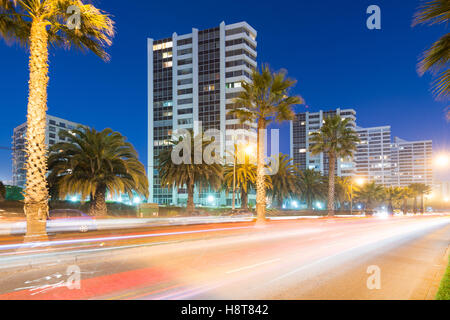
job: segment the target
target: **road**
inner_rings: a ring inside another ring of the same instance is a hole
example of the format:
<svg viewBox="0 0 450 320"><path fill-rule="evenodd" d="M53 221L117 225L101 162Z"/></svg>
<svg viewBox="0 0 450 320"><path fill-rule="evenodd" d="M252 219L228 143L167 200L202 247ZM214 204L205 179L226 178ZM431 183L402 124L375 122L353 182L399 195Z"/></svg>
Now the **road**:
<svg viewBox="0 0 450 320"><path fill-rule="evenodd" d="M53 235L45 247L15 249L10 247L18 239L4 238L0 244L0 264L32 258L36 263L35 268L15 269L0 269L0 299L428 299L433 298L439 274L446 262L444 258L450 243L450 216L418 216L414 217L323 219L272 221L260 226L250 222L172 227L153 229L93 232L82 236L74 234ZM82 273L79 289L67 288L70 270L78 270ZM76 261L64 261L59 257L76 257Z"/></svg>

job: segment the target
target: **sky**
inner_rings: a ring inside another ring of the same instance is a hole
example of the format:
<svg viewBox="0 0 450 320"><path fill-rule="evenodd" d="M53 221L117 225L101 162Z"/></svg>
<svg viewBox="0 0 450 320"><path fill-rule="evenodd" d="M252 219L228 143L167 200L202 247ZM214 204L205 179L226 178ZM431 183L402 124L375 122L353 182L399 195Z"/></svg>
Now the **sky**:
<svg viewBox="0 0 450 320"><path fill-rule="evenodd" d="M268 63L273 70L287 69L289 76L298 81L291 93L303 96L307 106L296 106L296 112L317 111L321 109L354 108L357 112L357 124L362 127L391 125L392 134L407 140L432 140L435 153L450 149L450 124L445 120L444 109L448 103L435 101L430 92L431 76L418 77L415 66L422 52L447 31L444 26L425 26L411 27L412 17L420 3L420 0L328 0L318 1L300 0L290 1L238 0L218 1L142 1L96 0L94 4L112 15L116 28L114 43L108 50L112 61L105 63L92 54L54 48L50 50L50 79L48 91L48 114L101 129L108 127L120 132L135 146L143 163L147 163L147 38L159 39L171 36L174 31L180 34L190 33L192 28L204 29L217 26L223 21L229 24L245 20L258 31L258 64ZM8 45L0 39L0 147L10 147L13 128L26 121L28 69L28 52L17 45ZM381 30L370 30L366 28L367 6L377 4L381 9ZM11 152L0 148L0 180L11 180ZM281 124L281 151L289 154L289 124Z"/></svg>

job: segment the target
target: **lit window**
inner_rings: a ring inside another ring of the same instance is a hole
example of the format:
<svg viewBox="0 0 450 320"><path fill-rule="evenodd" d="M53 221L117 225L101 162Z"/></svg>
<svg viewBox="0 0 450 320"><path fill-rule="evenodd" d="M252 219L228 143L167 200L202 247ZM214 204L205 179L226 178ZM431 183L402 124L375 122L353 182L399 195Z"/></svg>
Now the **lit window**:
<svg viewBox="0 0 450 320"><path fill-rule="evenodd" d="M172 67L172 61L166 61L168 62L163 62L163 68L167 68Z"/></svg>
<svg viewBox="0 0 450 320"><path fill-rule="evenodd" d="M306 149L303 148L298 151L301 153L306 153Z"/></svg>
<svg viewBox="0 0 450 320"><path fill-rule="evenodd" d="M172 57L172 52L170 51L168 52L164 52L162 56L163 58L163 59Z"/></svg>
<svg viewBox="0 0 450 320"><path fill-rule="evenodd" d="M169 42L158 44L153 45L153 51L160 50L168 48L172 48L173 44L171 40L170 42Z"/></svg>

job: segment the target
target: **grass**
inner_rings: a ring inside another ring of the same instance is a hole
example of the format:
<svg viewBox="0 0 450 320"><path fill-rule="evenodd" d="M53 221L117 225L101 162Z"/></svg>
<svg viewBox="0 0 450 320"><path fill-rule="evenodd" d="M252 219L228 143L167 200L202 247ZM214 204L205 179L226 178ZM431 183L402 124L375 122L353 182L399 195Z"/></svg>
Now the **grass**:
<svg viewBox="0 0 450 320"><path fill-rule="evenodd" d="M436 300L450 300L450 256L449 259L449 263L447 267L446 273L441 281L440 287L438 291L436 296Z"/></svg>

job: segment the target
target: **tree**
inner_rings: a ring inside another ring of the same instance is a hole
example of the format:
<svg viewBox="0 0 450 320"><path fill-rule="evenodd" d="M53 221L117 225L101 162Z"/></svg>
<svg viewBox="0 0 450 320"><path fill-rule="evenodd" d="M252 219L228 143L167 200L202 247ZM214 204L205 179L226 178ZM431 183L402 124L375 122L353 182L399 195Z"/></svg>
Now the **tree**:
<svg viewBox="0 0 450 320"><path fill-rule="evenodd" d="M352 184L350 179L352 179L349 177L336 177L335 192L336 197L338 200L340 204L340 210L342 210L344 203L347 202L351 201L352 193Z"/></svg>
<svg viewBox="0 0 450 320"><path fill-rule="evenodd" d="M277 162L277 172L273 175L270 176L272 186L269 191L269 193L277 204L278 208L281 209L283 204L283 200L287 198L291 198L298 194L298 182L297 182L299 171L298 167L292 164L293 160L287 155L283 154L279 154L275 159Z"/></svg>
<svg viewBox="0 0 450 320"><path fill-rule="evenodd" d="M449 98L450 88L450 71L448 67L449 65L450 53L450 33L447 33L438 40L426 51L424 53L418 65L418 71L421 76L428 72L438 77L433 84L433 92L438 99L446 100ZM450 6L448 0L431 0L426 2L419 8L414 17L413 26L420 24L434 25L437 24L443 24L447 27L450 20ZM447 116L449 116L450 111L448 111Z"/></svg>
<svg viewBox="0 0 450 320"><path fill-rule="evenodd" d="M398 187L389 187L384 189L385 193L385 198L388 203L388 213L391 215L395 214L394 213L394 204L401 200L403 192L403 189Z"/></svg>
<svg viewBox="0 0 450 320"><path fill-rule="evenodd" d="M264 158L264 131L271 122L275 120L280 123L284 121L294 119L295 114L292 108L294 105L303 103L302 98L295 96L290 96L289 91L297 81L287 78L285 72L272 73L268 66L263 66L260 73L257 69L252 71L252 83L242 83L243 90L235 100L235 107L227 113L236 117L242 123L257 123L257 166L256 189L256 209L258 221L265 221L266 198Z"/></svg>
<svg viewBox="0 0 450 320"><path fill-rule="evenodd" d="M0 201L2 201L6 199L6 188L2 181L0 181Z"/></svg>
<svg viewBox="0 0 450 320"><path fill-rule="evenodd" d="M328 203L327 207L329 216L334 216L335 204L334 206L335 190L335 172L336 160L339 158L344 158L353 157L353 153L356 149L356 144L360 141L355 131L349 127L350 118L342 119L340 115L334 115L336 116L327 117L320 130L312 133L310 137L310 145L309 150L314 155L325 153L328 157L329 166L328 197Z"/></svg>
<svg viewBox="0 0 450 320"><path fill-rule="evenodd" d="M298 187L300 194L301 199L306 202L308 209L312 209L314 201L323 199L323 195L326 189L326 187L323 182L323 177L319 172L310 169L306 169L299 173L298 183Z"/></svg>
<svg viewBox="0 0 450 320"><path fill-rule="evenodd" d="M372 214L375 204L383 200L385 195L383 187L379 185L374 182L370 183L367 183L360 187L355 191L355 196L357 199L365 204L365 210L367 214Z"/></svg>
<svg viewBox="0 0 450 320"><path fill-rule="evenodd" d="M236 189L240 190L241 205L241 209L248 210L248 193L250 189L255 187L256 175L256 166L252 164L247 161L242 164L236 164L236 179L235 181L236 185ZM224 167L224 183L227 191L233 188L233 173L234 169L232 165Z"/></svg>
<svg viewBox="0 0 450 320"><path fill-rule="evenodd" d="M425 210L424 207L424 196L432 191L432 188L422 183L414 183L409 186L409 188L413 191L414 197L414 214L417 214L417 197L419 196L421 199L421 212L423 215Z"/></svg>
<svg viewBox="0 0 450 320"><path fill-rule="evenodd" d="M144 166L138 159L138 155L132 144L126 141L126 138L119 133L109 129L98 131L92 128L82 126L70 131L60 131L60 137L68 141L56 144L50 148L49 165L50 174L48 178L49 184L57 189L59 196L63 198L69 195L80 194L82 199L90 198L90 205L89 214L103 216L107 214L106 200L106 194L117 195L126 193L132 198L134 192L148 198L148 180Z"/></svg>
<svg viewBox="0 0 450 320"><path fill-rule="evenodd" d="M72 46L85 51L90 50L102 59L106 61L110 58L104 49L111 44L114 33L113 22L107 14L90 4L85 4L80 0L0 0L0 37L9 42L16 41L25 46L29 47L30 54L29 59L29 91L27 113L26 151L26 173L27 179L25 191L25 204L24 208L27 218L27 239L46 237L46 221L48 213L48 193L46 180L47 168L47 153L45 141L48 75L48 48L49 44L55 47L71 48ZM72 24L67 22L73 13L66 13L71 6L79 11L79 23Z"/></svg>
<svg viewBox="0 0 450 320"><path fill-rule="evenodd" d="M401 197L403 201L403 214L406 215L408 210L408 199L413 198L414 196L414 191L412 190L408 187L404 187L400 189L402 190Z"/></svg>
<svg viewBox="0 0 450 320"><path fill-rule="evenodd" d="M221 164L217 163L208 164L204 161L196 165L195 157L196 145L201 146L203 151L213 142L205 140L202 134L193 137L193 133L190 129L187 133L183 134L169 141L169 147L161 151L158 160L158 168L162 186L183 188L187 189L188 198L187 203L187 212L191 213L195 210L194 203L194 189L196 186L200 189L207 187L217 190L220 188L223 178L223 172ZM180 163L174 162L172 155L176 153L184 160ZM178 152L178 147L185 147Z"/></svg>

